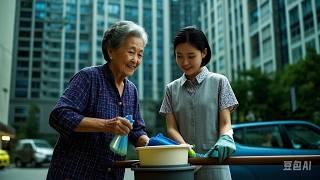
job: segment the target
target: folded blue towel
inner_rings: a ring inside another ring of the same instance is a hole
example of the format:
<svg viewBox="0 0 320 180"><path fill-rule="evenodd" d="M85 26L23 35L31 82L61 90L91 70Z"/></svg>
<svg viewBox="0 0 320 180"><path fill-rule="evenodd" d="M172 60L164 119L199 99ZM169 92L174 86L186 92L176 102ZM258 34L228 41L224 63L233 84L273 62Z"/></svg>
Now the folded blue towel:
<svg viewBox="0 0 320 180"><path fill-rule="evenodd" d="M166 137L161 133L160 133L155 136L150 138L148 145L149 146L165 145L178 145L178 143L171 139L167 137Z"/></svg>

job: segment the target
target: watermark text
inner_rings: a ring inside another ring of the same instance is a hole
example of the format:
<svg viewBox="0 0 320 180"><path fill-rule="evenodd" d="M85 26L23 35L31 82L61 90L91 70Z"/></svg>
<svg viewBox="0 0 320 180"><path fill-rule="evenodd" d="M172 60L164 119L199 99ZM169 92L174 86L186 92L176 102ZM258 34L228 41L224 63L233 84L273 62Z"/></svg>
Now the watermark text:
<svg viewBox="0 0 320 180"><path fill-rule="evenodd" d="M284 166L283 170L286 171L310 171L311 169L311 161L301 161L296 160L292 161L284 161L283 168Z"/></svg>

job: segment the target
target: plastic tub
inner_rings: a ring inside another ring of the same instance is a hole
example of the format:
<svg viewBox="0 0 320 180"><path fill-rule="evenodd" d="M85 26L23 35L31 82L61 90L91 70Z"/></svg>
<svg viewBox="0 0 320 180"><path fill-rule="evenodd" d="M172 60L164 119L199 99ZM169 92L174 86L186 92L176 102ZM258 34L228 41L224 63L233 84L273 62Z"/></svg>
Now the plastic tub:
<svg viewBox="0 0 320 180"><path fill-rule="evenodd" d="M147 167L158 166L162 166L183 165L187 165L188 163L188 151L190 147L190 145L166 145L162 146L148 146L135 148L137 149L141 167L145 166Z"/></svg>

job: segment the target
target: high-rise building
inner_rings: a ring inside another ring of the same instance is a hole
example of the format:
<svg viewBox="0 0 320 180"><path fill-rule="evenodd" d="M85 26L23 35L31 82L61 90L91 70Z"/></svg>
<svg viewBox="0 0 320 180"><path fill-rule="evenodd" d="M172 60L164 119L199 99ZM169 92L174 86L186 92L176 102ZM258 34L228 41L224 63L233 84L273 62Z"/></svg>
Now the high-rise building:
<svg viewBox="0 0 320 180"><path fill-rule="evenodd" d="M239 72L255 67L259 68L265 72L271 72L276 70L277 66L276 58L277 54L275 47L277 42L280 40L276 38L278 26L274 23L279 19L281 15L272 11L279 5L269 0L249 0L235 1L205 0L201 4L201 26L204 30L210 42L213 55L212 60L209 65L209 69L227 75L231 80L237 78Z"/></svg>
<svg viewBox="0 0 320 180"><path fill-rule="evenodd" d="M200 13L199 9L200 5L199 0L187 0L189 1L181 0L171 0L170 3L170 9L171 7L170 16L170 20L171 18L170 25L171 34L170 36L171 40L169 44L168 44L171 48L170 54L171 76L171 80L173 80L179 78L182 74L182 72L178 67L176 63L174 54L173 49L173 41L177 32L182 28L188 26L195 26L200 28L200 21L199 17Z"/></svg>
<svg viewBox="0 0 320 180"><path fill-rule="evenodd" d="M313 48L320 52L320 0L286 0L286 10L287 28L288 46L289 62L290 64L295 63L306 55L307 49L308 47Z"/></svg>
<svg viewBox="0 0 320 180"><path fill-rule="evenodd" d="M164 85L170 81L169 48L167 45L170 41L169 4L169 0L158 1L154 0L33 0L17 0L16 7L16 16L14 50L14 58L12 72L10 115L11 124L18 128L20 123L24 123L31 117L39 123L39 129L40 133L51 133L48 123L48 116L58 98L63 92L73 74L87 66L102 64L105 62L102 55L101 48L101 42L104 30L118 20L131 20L143 26L146 30L149 36L149 40L144 53L143 62L134 76L129 78L137 85L139 92L140 100L150 99L151 100L157 100L163 96ZM32 116L28 116L31 112Z"/></svg>
<svg viewBox="0 0 320 180"><path fill-rule="evenodd" d="M288 64L294 63L306 55L306 46L314 47L319 53L319 34L318 27L320 23L320 2L316 0L244 0L236 1L228 0L224 1L218 0L201 0L201 26L207 35L211 45L213 54L212 61L208 67L212 70L227 75L231 80L236 78L240 71L250 69L254 67L258 68L267 73L275 71L282 68Z"/></svg>
<svg viewBox="0 0 320 180"><path fill-rule="evenodd" d="M15 1L0 1L0 21L2 25L0 29L0 34L2 35L0 39L0 59L1 63L0 70L0 149L4 146L2 142L2 136L8 136L13 136L11 129L8 128L9 118L9 112L10 80L12 60L13 43L13 39L15 10ZM10 140L6 137L5 139Z"/></svg>

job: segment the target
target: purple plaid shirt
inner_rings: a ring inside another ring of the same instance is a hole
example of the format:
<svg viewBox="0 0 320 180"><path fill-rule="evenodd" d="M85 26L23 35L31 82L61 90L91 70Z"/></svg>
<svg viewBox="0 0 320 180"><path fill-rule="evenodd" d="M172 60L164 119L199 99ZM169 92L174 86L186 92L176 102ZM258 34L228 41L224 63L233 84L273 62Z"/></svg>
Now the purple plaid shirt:
<svg viewBox="0 0 320 180"><path fill-rule="evenodd" d="M130 114L133 115L134 122L133 129L129 134L129 140L132 144L136 144L137 140L140 136L145 134L145 124L140 114L139 107L137 90L134 84L126 78L124 81L124 91L121 98L115 85L113 76L107 64L99 66L90 67L83 69L74 75L65 91L58 101L50 115L49 122L54 129L59 132L60 136L56 145L54 151L47 177L47 179L123 179L125 169L113 167L113 161L118 160L124 160L124 157L118 156L110 150L109 145L114 135L110 133L96 132L81 133L73 131L84 117L88 117L110 119L119 116L123 117Z"/></svg>

